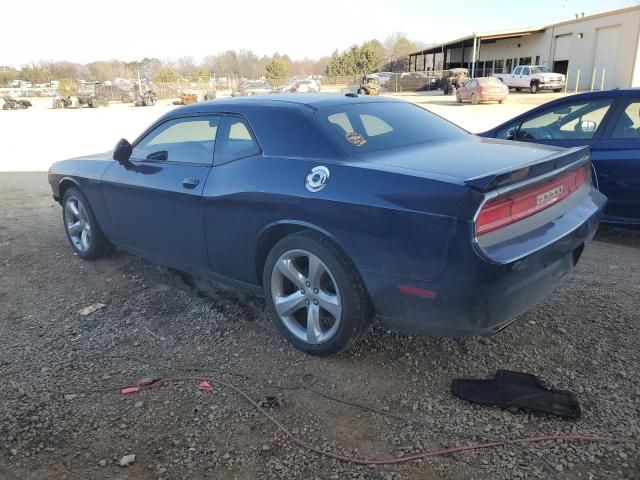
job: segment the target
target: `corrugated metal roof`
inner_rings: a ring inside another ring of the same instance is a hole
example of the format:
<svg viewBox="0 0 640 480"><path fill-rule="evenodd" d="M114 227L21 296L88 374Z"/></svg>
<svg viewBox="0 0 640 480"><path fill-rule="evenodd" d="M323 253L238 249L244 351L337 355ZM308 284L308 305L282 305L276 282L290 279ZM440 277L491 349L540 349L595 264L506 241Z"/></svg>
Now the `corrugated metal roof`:
<svg viewBox="0 0 640 480"><path fill-rule="evenodd" d="M416 55L436 52L443 47L464 43L473 43L474 38L482 40L497 40L503 38L510 38L526 36L536 33L541 33L550 28L558 26L570 24L601 17L622 14L640 9L640 4L635 6L627 7L594 14L540 27L534 27L478 33L473 33L469 35L445 42L414 52L408 55Z"/></svg>

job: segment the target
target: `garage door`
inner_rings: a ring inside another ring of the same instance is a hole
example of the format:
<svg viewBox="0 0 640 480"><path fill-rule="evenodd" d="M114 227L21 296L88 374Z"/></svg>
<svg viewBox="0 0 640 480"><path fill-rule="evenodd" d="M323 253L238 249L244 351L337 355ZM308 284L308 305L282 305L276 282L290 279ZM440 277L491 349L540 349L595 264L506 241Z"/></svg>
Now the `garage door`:
<svg viewBox="0 0 640 480"><path fill-rule="evenodd" d="M554 61L560 61L569 60L570 58L571 39L572 35L570 33L569 35L556 36L556 44L554 57Z"/></svg>
<svg viewBox="0 0 640 480"><path fill-rule="evenodd" d="M597 70L597 78L596 85L600 85L603 68L605 71L605 77L604 88L609 89L616 86L615 71L619 45L620 31L620 26L601 28L597 30L596 47L594 58L594 66Z"/></svg>

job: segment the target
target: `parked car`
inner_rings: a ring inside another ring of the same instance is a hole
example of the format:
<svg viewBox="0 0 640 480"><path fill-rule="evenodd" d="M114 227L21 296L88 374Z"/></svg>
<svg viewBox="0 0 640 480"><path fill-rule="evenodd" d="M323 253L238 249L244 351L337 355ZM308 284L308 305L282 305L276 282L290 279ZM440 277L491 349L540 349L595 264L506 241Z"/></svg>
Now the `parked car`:
<svg viewBox="0 0 640 480"><path fill-rule="evenodd" d="M578 94L548 102L480 135L489 137L565 147L589 146L595 172L593 178L594 184L609 198L603 222L624 225L640 225L640 89L621 89Z"/></svg>
<svg viewBox="0 0 640 480"><path fill-rule="evenodd" d="M518 91L524 89L530 89L531 93L535 94L544 89L560 92L564 86L565 78L564 74L554 73L546 66L532 66L522 65L516 67L511 74L494 74L493 76L501 81L510 88L514 88Z"/></svg>
<svg viewBox="0 0 640 480"><path fill-rule="evenodd" d="M430 72L414 71L415 72L394 73L393 75L386 84L386 88L393 91L416 91L433 90L439 88L439 78Z"/></svg>
<svg viewBox="0 0 640 480"><path fill-rule="evenodd" d="M231 94L232 97L239 96L251 96L270 93L273 91L267 82L263 80L240 80L236 85Z"/></svg>
<svg viewBox="0 0 640 480"><path fill-rule="evenodd" d="M475 105L481 102L494 101L501 103L505 100L510 90L498 79L490 77L480 77L467 80L461 87L456 89L456 98L459 103L469 101Z"/></svg>
<svg viewBox="0 0 640 480"><path fill-rule="evenodd" d="M443 336L494 335L551 292L574 266L596 230L606 199L591 184L590 161L587 148L564 149L485 139L469 133L418 106L395 99L347 94L287 95L277 94L194 104L167 112L132 143L122 139L113 152L58 162L51 166L48 179L55 199L61 203L64 227L72 248L80 258L95 259L105 254L114 245L162 264L265 296L268 314L289 342L312 355L330 355L344 350L364 336L375 313L392 328Z"/></svg>
<svg viewBox="0 0 640 480"><path fill-rule="evenodd" d="M319 92L321 88L318 82L314 80L310 79L304 80L297 80L282 88L280 93L300 93Z"/></svg>
<svg viewBox="0 0 640 480"><path fill-rule="evenodd" d="M392 72L376 72L375 74L377 75L379 79L379 83L381 87L387 87L387 85L393 76L395 74Z"/></svg>

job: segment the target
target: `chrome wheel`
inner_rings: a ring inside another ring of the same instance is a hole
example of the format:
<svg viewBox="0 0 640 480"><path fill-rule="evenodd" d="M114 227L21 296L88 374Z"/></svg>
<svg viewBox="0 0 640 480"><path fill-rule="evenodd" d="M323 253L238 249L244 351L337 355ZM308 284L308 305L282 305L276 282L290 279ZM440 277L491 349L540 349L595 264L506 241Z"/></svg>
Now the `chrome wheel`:
<svg viewBox="0 0 640 480"><path fill-rule="evenodd" d="M320 344L328 341L335 335L340 325L342 313L342 303L336 280L325 263L320 260L317 256L305 250L295 249L283 253L274 264L271 275L271 295L276 312L284 326L298 339L309 344Z"/></svg>
<svg viewBox="0 0 640 480"><path fill-rule="evenodd" d="M88 251L91 246L91 240L92 238L90 220L86 208L82 202L78 197L72 195L67 198L65 205L65 225L70 239L73 245L78 251L83 253Z"/></svg>

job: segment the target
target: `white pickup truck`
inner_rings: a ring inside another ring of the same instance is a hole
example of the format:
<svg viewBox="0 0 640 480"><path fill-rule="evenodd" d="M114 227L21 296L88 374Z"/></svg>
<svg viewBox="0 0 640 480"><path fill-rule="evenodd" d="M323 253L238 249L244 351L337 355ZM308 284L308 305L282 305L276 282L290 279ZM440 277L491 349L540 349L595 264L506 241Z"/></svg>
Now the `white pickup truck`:
<svg viewBox="0 0 640 480"><path fill-rule="evenodd" d="M565 81L565 75L554 73L547 67L543 66L536 66L522 65L516 67L511 74L495 74L492 76L499 79L510 88L515 88L517 92L523 89L530 89L531 93L537 93L542 89L549 89L559 93L564 87Z"/></svg>

